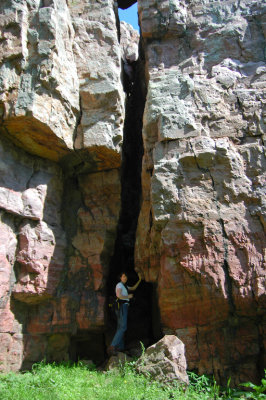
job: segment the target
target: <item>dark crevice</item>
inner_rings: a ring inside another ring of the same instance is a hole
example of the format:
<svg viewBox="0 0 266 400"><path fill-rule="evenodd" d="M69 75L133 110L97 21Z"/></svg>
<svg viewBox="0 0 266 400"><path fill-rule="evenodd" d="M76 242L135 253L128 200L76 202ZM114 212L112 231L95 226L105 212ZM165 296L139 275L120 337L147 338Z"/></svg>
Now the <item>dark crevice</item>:
<svg viewBox="0 0 266 400"><path fill-rule="evenodd" d="M259 317L259 319L257 323L258 335L258 344L259 348L257 364L257 371L258 369L260 379L264 378L265 374L264 370L265 368L265 348L264 343L263 324L263 318L261 317Z"/></svg>
<svg viewBox="0 0 266 400"><path fill-rule="evenodd" d="M223 264L222 266L225 276L226 287L228 298L229 308L231 315L234 315L236 311L236 308L234 303L233 294L233 289L232 280L230 276L229 267L227 260L225 259Z"/></svg>
<svg viewBox="0 0 266 400"><path fill-rule="evenodd" d="M76 123L73 136L74 150L75 148L75 142L77 138L78 134L78 129L81 123L82 117L82 99L80 94L79 99L79 113L77 117ZM83 144L82 142L82 147L84 147Z"/></svg>
<svg viewBox="0 0 266 400"><path fill-rule="evenodd" d="M224 257L224 262L222 266L225 275L225 279L226 287L228 298L229 308L231 315L235 315L236 309L234 302L233 295L233 284L229 269L228 261L228 237L225 229L224 222L222 218L221 217L219 221L222 231L223 237ZM220 214L220 210L218 205L217 204L217 209L219 214Z"/></svg>
<svg viewBox="0 0 266 400"><path fill-rule="evenodd" d="M224 222L220 214L220 206L217 199L217 192L215 186L215 182L213 176L212 177L210 170L209 172L212 182L213 188L215 196L215 201L219 217L218 221L221 227L223 240L224 256L224 261L222 267L224 272L225 278L225 282L226 290L228 298L229 310L231 316L235 315L236 309L234 302L233 293L233 284L232 279L230 275L230 271L228 261L228 238L224 224Z"/></svg>
<svg viewBox="0 0 266 400"><path fill-rule="evenodd" d="M69 266L69 261L70 257L74 254L74 249L72 245L72 240L75 236L77 232L78 226L78 219L77 221L78 210L84 205L78 181L78 177L75 175L71 176L65 175L64 178L64 188L63 195L64 201L62 204L62 226L66 234L67 248L65 264L65 268L62 274L61 281L57 290L57 296L60 297L64 291L66 291L69 283L67 277ZM79 290L77 287L75 291Z"/></svg>
<svg viewBox="0 0 266 400"><path fill-rule="evenodd" d="M72 336L70 342L70 346L69 355L71 360L77 362L80 360L86 361L97 366L102 364L105 359L104 344L104 336L103 332L83 331L77 331L76 335Z"/></svg>
<svg viewBox="0 0 266 400"><path fill-rule="evenodd" d="M142 52L140 48L140 59L131 64L133 72L130 78L124 71L123 76L124 89L126 93L126 110L124 128L124 135L122 151L121 184L121 207L114 253L110 263L109 272L109 278L107 284L107 297L114 295L115 286L118 281L118 274L122 271L126 271L128 275L128 282L129 286L135 284L138 278L134 268L134 251L135 245L137 224L141 206L141 175L143 151L142 130L142 124L146 93L146 88L143 88L144 76L144 64ZM134 298L129 308L128 325L126 336L126 346L129 347L141 341L146 345L151 343L159 328L153 323L153 319L158 320L158 314L154 305L156 301L154 297L154 289L152 285L143 281L134 293ZM109 335L115 331L116 325L116 321L108 311L106 314L106 328Z"/></svg>

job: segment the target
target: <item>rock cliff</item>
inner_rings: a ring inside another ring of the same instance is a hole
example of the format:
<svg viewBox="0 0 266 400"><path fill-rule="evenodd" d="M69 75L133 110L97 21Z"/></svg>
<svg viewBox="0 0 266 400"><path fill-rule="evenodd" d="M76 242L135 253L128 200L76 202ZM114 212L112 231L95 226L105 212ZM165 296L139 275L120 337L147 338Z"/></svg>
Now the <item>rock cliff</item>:
<svg viewBox="0 0 266 400"><path fill-rule="evenodd" d="M70 348L75 348L76 342L73 338L79 332L100 331L100 360L104 352L103 341L105 290L109 261L113 252L120 209L120 180L121 152L125 111L125 97L121 76L121 52L117 27L117 10L112 1L86 1L44 0L20 1L6 0L0 4L1 54L0 72L1 148L1 183L0 196L1 218L1 337L1 370L26 368L34 362L44 358L62 360L69 358Z"/></svg>
<svg viewBox="0 0 266 400"><path fill-rule="evenodd" d="M222 382L232 375L234 384L259 378L265 364L265 158L264 152L266 67L265 62L265 6L258 1L138 0L140 35L125 23L119 23L117 7L126 8L135 1L90 0L2 0L0 7L0 272L0 370L21 370L44 358L57 361L87 357L102 362L110 336L106 299L120 268L141 271L145 279L132 310L133 319L128 340L144 339L150 344L164 334L176 334L185 344L188 369L214 374Z"/></svg>
<svg viewBox="0 0 266 400"><path fill-rule="evenodd" d="M142 193L143 201L139 219L135 253L136 267L142 269L146 280L157 283L160 314L164 333L174 333L185 343L188 368L223 376L238 375L236 382L245 380L248 375L253 380L257 372L255 365L260 368L265 364L265 259L265 160L264 154L265 114L265 6L256 1L225 1L221 2L203 1L174 1L139 0L139 13L146 57L146 72L148 90L143 121L144 153L142 175Z"/></svg>

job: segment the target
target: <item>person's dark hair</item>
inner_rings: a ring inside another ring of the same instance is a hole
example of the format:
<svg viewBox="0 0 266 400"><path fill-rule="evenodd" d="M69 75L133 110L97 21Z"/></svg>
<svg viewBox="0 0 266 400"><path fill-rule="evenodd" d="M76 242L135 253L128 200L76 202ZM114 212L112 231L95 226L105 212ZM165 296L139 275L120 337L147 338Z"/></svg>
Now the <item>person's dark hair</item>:
<svg viewBox="0 0 266 400"><path fill-rule="evenodd" d="M128 275L126 271L121 271L118 276L119 281L124 273L128 278Z"/></svg>

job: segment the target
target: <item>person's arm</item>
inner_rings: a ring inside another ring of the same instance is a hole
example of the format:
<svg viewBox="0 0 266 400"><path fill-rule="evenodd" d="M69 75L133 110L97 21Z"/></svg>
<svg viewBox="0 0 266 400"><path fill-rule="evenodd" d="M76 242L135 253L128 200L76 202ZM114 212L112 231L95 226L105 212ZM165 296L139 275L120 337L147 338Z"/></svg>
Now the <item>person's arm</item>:
<svg viewBox="0 0 266 400"><path fill-rule="evenodd" d="M138 273L139 280L138 281L134 286L130 287L128 287L128 290L133 291L135 291L139 285L142 279L140 273Z"/></svg>
<svg viewBox="0 0 266 400"><path fill-rule="evenodd" d="M133 294L128 294L128 296L123 296L122 294L122 290L121 288L117 288L116 291L116 295L119 299L124 300L128 300L132 298L133 296Z"/></svg>

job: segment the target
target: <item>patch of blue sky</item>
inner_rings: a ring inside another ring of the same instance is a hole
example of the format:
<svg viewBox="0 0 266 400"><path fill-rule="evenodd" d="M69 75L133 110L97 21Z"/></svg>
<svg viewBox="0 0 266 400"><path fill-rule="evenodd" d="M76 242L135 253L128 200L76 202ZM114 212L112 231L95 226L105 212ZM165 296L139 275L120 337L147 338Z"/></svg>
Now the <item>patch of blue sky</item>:
<svg viewBox="0 0 266 400"><path fill-rule="evenodd" d="M134 29L136 29L139 33L138 17L137 6L137 2L130 7L124 10L120 9L118 10L119 14L119 17L120 21L124 21L132 25Z"/></svg>

